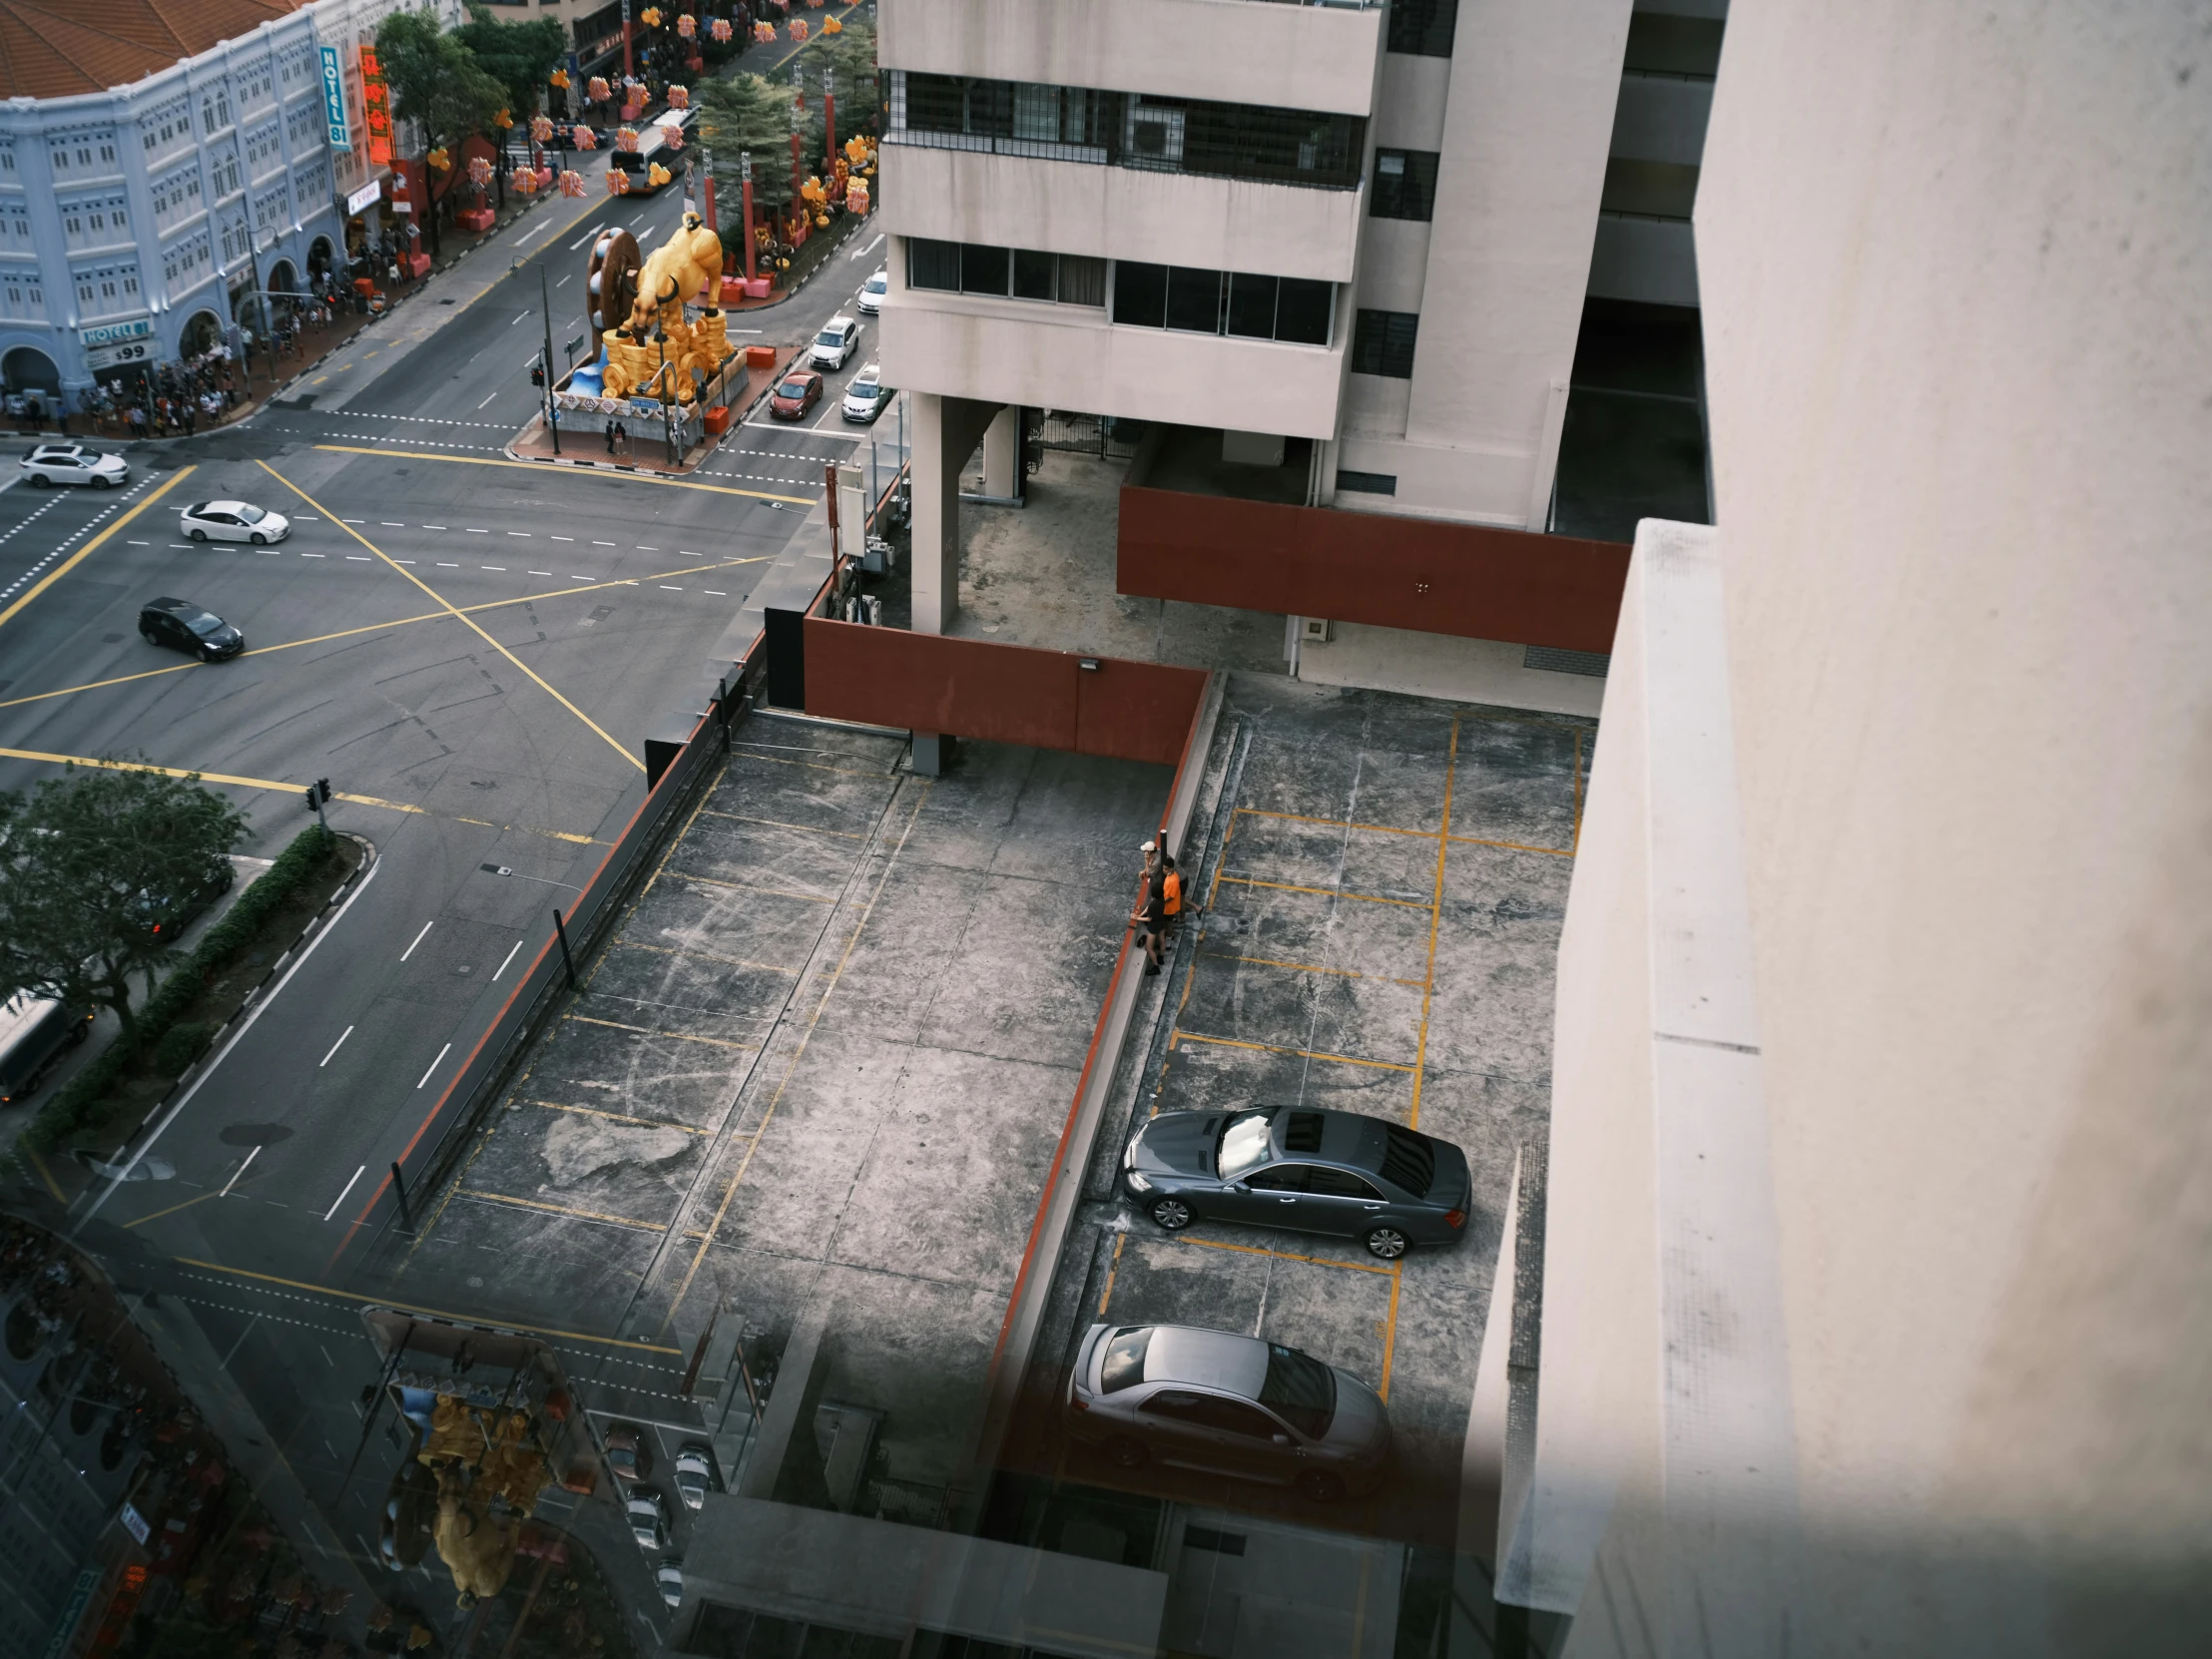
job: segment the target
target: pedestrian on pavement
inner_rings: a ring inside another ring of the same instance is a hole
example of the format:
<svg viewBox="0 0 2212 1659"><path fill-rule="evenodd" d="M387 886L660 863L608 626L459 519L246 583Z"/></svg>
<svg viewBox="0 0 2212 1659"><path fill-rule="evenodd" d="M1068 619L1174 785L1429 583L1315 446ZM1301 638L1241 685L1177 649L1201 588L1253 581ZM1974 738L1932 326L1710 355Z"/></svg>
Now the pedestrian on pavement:
<svg viewBox="0 0 2212 1659"><path fill-rule="evenodd" d="M1144 864L1136 905L1129 918L1129 924L1137 929L1137 944L1148 960L1144 973L1149 976L1159 973L1162 964L1165 917L1160 850L1155 840L1143 842Z"/></svg>
<svg viewBox="0 0 2212 1659"><path fill-rule="evenodd" d="M606 451L612 457L615 452L615 423L611 417L606 422L605 429Z"/></svg>
<svg viewBox="0 0 2212 1659"><path fill-rule="evenodd" d="M1179 935L1183 917L1191 910L1187 900L1182 876L1172 855L1163 852L1161 881L1164 919L1167 936L1171 939Z"/></svg>

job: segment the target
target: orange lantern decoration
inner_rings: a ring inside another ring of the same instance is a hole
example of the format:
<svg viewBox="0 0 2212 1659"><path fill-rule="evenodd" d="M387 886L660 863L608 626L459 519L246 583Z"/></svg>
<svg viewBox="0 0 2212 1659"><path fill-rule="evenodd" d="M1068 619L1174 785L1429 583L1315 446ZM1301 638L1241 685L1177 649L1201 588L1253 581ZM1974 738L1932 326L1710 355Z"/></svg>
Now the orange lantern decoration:
<svg viewBox="0 0 2212 1659"><path fill-rule="evenodd" d="M755 23L753 31L756 42L764 44L773 43L777 38L776 27L765 21Z"/></svg>
<svg viewBox="0 0 2212 1659"><path fill-rule="evenodd" d="M624 127L618 130L616 141L616 149L621 153L634 154L639 151L639 134L635 128Z"/></svg>
<svg viewBox="0 0 2212 1659"><path fill-rule="evenodd" d="M586 195L585 181L579 172L572 170L564 170L558 176L558 183L561 194L565 197L581 198Z"/></svg>
<svg viewBox="0 0 2212 1659"><path fill-rule="evenodd" d="M843 23L833 16L825 20L822 26L822 31L825 36L840 34L843 30Z"/></svg>
<svg viewBox="0 0 2212 1659"><path fill-rule="evenodd" d="M697 26L695 17L690 14L680 14L677 20L677 32L681 38L690 39L695 37Z"/></svg>
<svg viewBox="0 0 2212 1659"><path fill-rule="evenodd" d="M594 103L608 102L613 92L606 78L594 76L587 82L587 100Z"/></svg>
<svg viewBox="0 0 2212 1659"><path fill-rule="evenodd" d="M556 90L567 90L571 85L571 80L565 69L556 68L549 77L549 85Z"/></svg>
<svg viewBox="0 0 2212 1659"><path fill-rule="evenodd" d="M684 131L679 125L669 124L660 128L665 147L672 152L680 152L684 147Z"/></svg>
<svg viewBox="0 0 2212 1659"><path fill-rule="evenodd" d="M606 176L608 192L616 197L626 196L630 189L630 177L627 171L619 167L613 167L608 170Z"/></svg>
<svg viewBox="0 0 2212 1659"><path fill-rule="evenodd" d="M687 87L673 84L667 88L666 102L669 108L680 110L690 108L690 95Z"/></svg>
<svg viewBox="0 0 2212 1659"><path fill-rule="evenodd" d="M809 37L809 26L804 19L795 19L789 25L789 37L793 42L798 43L806 41Z"/></svg>
<svg viewBox="0 0 2212 1659"><path fill-rule="evenodd" d="M508 108L503 107L495 113L491 123L497 128L503 131L511 129L515 125L511 112Z"/></svg>
<svg viewBox="0 0 2212 1659"><path fill-rule="evenodd" d="M451 164L448 151L442 146L430 151L425 158L425 165L435 172L442 173L449 171Z"/></svg>
<svg viewBox="0 0 2212 1659"><path fill-rule="evenodd" d="M648 168L647 181L649 186L656 189L667 185L671 180L672 176L669 170L658 163L651 163Z"/></svg>
<svg viewBox="0 0 2212 1659"><path fill-rule="evenodd" d="M530 124L530 136L533 142L543 146L551 141L554 129L550 117L542 114L533 117Z"/></svg>
<svg viewBox="0 0 2212 1659"><path fill-rule="evenodd" d="M869 210L869 193L865 181L855 178L847 181L845 192L845 204L847 211L857 216L864 216Z"/></svg>
<svg viewBox="0 0 2212 1659"><path fill-rule="evenodd" d="M596 135L589 126L579 125L572 130L572 148L585 151L597 149Z"/></svg>
<svg viewBox="0 0 2212 1659"><path fill-rule="evenodd" d="M658 8L648 7L640 14L642 22L649 28L659 28L662 21L662 14Z"/></svg>
<svg viewBox="0 0 2212 1659"><path fill-rule="evenodd" d="M533 195L541 187L536 171L527 167L517 167L513 172L511 179L511 188L519 194L526 197Z"/></svg>
<svg viewBox="0 0 2212 1659"><path fill-rule="evenodd" d="M469 159L466 170L468 179L472 186L481 189L490 183L493 171L492 165L488 159L482 156L476 156Z"/></svg>
<svg viewBox="0 0 2212 1659"><path fill-rule="evenodd" d="M729 19L715 18L710 25L710 33L713 40L719 44L727 44L733 37L733 29Z"/></svg>

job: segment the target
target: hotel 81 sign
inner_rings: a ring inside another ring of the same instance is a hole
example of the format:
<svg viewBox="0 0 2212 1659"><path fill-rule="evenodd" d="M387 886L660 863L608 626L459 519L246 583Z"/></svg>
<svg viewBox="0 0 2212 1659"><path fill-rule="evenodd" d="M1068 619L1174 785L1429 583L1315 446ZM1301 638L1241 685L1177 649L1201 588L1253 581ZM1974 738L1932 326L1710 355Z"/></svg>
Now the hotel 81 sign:
<svg viewBox="0 0 2212 1659"><path fill-rule="evenodd" d="M321 80L324 97L328 147L333 151L350 152L351 146L339 52L335 46L324 45L320 47Z"/></svg>

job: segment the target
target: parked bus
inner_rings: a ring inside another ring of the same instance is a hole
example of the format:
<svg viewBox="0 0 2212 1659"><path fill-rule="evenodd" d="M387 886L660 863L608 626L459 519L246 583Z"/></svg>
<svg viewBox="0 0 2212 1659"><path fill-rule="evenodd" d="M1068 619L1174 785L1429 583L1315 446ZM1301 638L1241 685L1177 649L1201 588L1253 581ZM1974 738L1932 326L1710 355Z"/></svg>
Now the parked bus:
<svg viewBox="0 0 2212 1659"><path fill-rule="evenodd" d="M35 997L21 991L0 1005L0 1105L13 1104L29 1098L64 1047L83 1043L89 1032L91 1015L75 1016L59 1001Z"/></svg>

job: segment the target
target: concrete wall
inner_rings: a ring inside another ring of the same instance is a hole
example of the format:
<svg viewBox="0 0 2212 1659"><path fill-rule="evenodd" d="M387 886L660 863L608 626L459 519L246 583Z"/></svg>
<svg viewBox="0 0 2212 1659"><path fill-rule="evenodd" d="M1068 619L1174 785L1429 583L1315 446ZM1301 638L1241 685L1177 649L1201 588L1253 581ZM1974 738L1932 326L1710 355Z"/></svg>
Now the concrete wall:
<svg viewBox="0 0 2212 1659"><path fill-rule="evenodd" d="M1589 1056L1558 1046L1543 1366L1549 1379L1620 1379L1617 1440L1580 1446L1583 1514L1603 1536L1568 1654L1782 1650L1688 1639L1669 1608L1776 1601L1792 1654L2199 1653L2212 1619L2212 565L2203 556L2212 509L2212 343L2201 323L2212 254L2212 16L2203 4L1957 10L1777 0L1732 14L1696 211L1741 827L1784 1325L1798 1558L1775 1564L1773 1518L1750 1502L1698 1512L1661 1481L1668 1415L1716 1400L1651 1350L1655 1179L1596 1131L1634 1133L1634 1023L1591 1007L1616 992L1566 959L1635 884L1637 848L1605 830L1616 716L1609 696L1562 955L1560 1029L1580 1020ZM1738 1280L1716 1277L1696 1352L1724 1358L1738 1339ZM1619 1201L1561 1212L1574 1181ZM1563 1306L1577 1278L1620 1303Z"/></svg>
<svg viewBox="0 0 2212 1659"><path fill-rule="evenodd" d="M954 150L896 141L882 146L885 227L897 235L1115 259L1344 282L1352 279L1367 198L1365 190L1328 190Z"/></svg>
<svg viewBox="0 0 2212 1659"><path fill-rule="evenodd" d="M1317 7L1220 0L893 0L881 8L880 63L885 67L1001 80L1137 92L1321 112L1366 115L1373 108L1374 77L1382 35L1383 8Z"/></svg>
<svg viewBox="0 0 2212 1659"><path fill-rule="evenodd" d="M904 289L904 249L894 243L889 261L893 284L883 307L879 357L887 383L988 402L1062 408L1129 418L1324 438L1333 434L1350 320L1341 316L1335 345L1322 347L1108 324L1105 309Z"/></svg>

